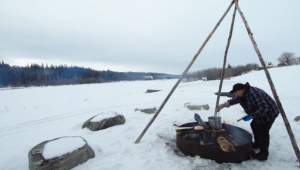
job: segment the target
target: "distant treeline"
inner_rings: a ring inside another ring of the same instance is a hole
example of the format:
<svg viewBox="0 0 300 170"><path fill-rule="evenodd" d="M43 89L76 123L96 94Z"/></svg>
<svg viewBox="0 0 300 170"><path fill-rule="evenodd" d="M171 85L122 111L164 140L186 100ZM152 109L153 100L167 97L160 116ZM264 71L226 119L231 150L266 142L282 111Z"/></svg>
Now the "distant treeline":
<svg viewBox="0 0 300 170"><path fill-rule="evenodd" d="M162 73L155 73L133 72L117 72L108 70L106 71L98 71L88 68L79 67L73 66L69 67L65 65L53 66L33 64L23 67L15 66L11 66L7 64L2 61L0 64L0 87L5 87L12 86L10 87L31 86L37 86L60 85L78 84L97 83L111 82L122 81L129 81L151 79L164 79L179 78L179 76L166 74Z"/></svg>
<svg viewBox="0 0 300 170"><path fill-rule="evenodd" d="M188 82L191 81L201 80L204 76L205 78L206 76L207 80L216 80L221 78L222 68L209 68L211 69L207 69L190 73L189 72L186 76L186 79ZM259 69L259 65L257 64L247 64L244 66L239 66L233 67L229 64L227 68L225 70L224 78L228 78L238 76L244 73L246 73L253 70L257 70Z"/></svg>

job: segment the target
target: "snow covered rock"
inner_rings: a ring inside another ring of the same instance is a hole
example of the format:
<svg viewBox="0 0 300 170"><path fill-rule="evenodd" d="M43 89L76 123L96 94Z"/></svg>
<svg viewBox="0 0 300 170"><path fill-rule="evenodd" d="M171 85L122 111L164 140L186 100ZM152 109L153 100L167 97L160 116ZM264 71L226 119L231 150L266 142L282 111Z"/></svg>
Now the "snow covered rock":
<svg viewBox="0 0 300 170"><path fill-rule="evenodd" d="M124 124L126 120L124 116L116 113L114 112L103 112L89 119L83 124L82 128L84 128L86 127L93 131L96 131L108 128L113 126L118 125Z"/></svg>
<svg viewBox="0 0 300 170"><path fill-rule="evenodd" d="M156 112L157 111L156 107L151 108L141 109L136 108L135 111L140 111L144 113L151 114Z"/></svg>
<svg viewBox="0 0 300 170"><path fill-rule="evenodd" d="M29 162L29 170L39 170L54 169L65 170L73 168L80 164L84 163L88 160L95 157L93 149L87 144L86 140L81 137L77 136L67 136L69 137L54 138L56 139L49 140L42 142L31 149L28 154Z"/></svg>

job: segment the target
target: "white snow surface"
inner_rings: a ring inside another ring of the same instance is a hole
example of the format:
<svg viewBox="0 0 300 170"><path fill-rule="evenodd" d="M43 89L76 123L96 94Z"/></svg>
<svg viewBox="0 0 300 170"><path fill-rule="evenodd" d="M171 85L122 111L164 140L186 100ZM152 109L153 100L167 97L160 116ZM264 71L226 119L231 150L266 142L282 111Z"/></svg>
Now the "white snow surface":
<svg viewBox="0 0 300 170"><path fill-rule="evenodd" d="M0 170L21 170L29 168L28 153L34 146L44 141L66 136L80 136L84 138L95 152L95 157L73 169L78 170L128 170L137 169L148 170L171 169L175 170L220 169L290 169L288 170L299 169L299 164L281 115L276 119L270 132L270 138L269 157L267 161L246 160L241 163L227 163L219 164L212 160L199 157L179 156L173 151L176 147L176 137L174 124L179 125L195 121L194 116L195 111L191 111L184 107L185 103L190 102L194 104L208 104L211 109L197 111L204 121L214 114L214 109L217 97L214 93L218 91L219 81L199 81L187 83L180 83L167 103L143 137L138 145L134 143L153 116L139 111L133 111L137 108L159 107L175 84L177 80L156 80L152 81L143 81L64 86L46 87L36 87L12 89L8 88L0 90L0 142L1 146L0 159ZM273 81L298 145L300 140L300 122L293 121L295 117L299 115L300 93L300 66L290 66L286 67L268 69ZM100 113L113 111L125 116L126 120L125 124L116 126L99 131L91 131L87 128L82 129L82 124L90 118ZM253 86L261 88L273 96L265 74L263 70L253 72L224 81L222 91L230 91L234 84L248 82ZM230 124L244 129L251 133L250 122L236 121L245 114L241 106L236 105L229 108L224 108L220 113L221 118ZM158 89L162 91L154 93L145 93L147 89ZM220 97L220 103L224 102L230 98Z"/></svg>
<svg viewBox="0 0 300 170"><path fill-rule="evenodd" d="M44 149L42 154L45 159L50 159L61 156L67 153L71 153L71 152L84 146L87 143L80 137L64 137L51 141L49 141L46 145L45 143Z"/></svg>

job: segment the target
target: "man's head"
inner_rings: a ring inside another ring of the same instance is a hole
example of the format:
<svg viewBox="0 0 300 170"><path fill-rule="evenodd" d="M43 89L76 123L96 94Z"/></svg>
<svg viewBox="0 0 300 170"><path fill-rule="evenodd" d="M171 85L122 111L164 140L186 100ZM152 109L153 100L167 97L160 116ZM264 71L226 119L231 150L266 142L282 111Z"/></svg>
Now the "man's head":
<svg viewBox="0 0 300 170"><path fill-rule="evenodd" d="M240 97L242 97L244 93L246 86L246 85L239 83L235 84L233 87L233 89L228 93L235 94Z"/></svg>

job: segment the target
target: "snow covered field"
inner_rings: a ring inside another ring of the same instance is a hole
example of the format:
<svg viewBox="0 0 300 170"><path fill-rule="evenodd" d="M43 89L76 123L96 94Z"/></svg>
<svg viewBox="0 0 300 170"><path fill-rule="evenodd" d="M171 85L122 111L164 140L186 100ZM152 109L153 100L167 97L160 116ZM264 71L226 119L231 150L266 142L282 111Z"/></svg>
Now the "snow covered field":
<svg viewBox="0 0 300 170"><path fill-rule="evenodd" d="M130 170L137 169L146 170L171 169L175 170L220 169L299 169L299 165L281 116L277 118L271 130L270 151L269 159L264 162L250 160L239 163L227 163L219 164L214 161L198 157L178 156L174 151L176 147L174 123L178 125L194 121L194 115L195 111L191 111L184 107L185 103L190 102L194 104L208 104L211 109L196 111L206 122L208 117L213 115L217 96L213 93L218 91L219 81L200 81L180 84L157 118L144 136L139 144L134 143L153 115L134 110L137 108L142 109L146 108L159 107L177 80L161 80L157 81L143 81L82 85L47 87L35 87L15 89L0 89L0 170L18 170L29 169L28 152L36 145L43 141L65 136L82 136L93 149L96 157L73 169L76 170ZM285 67L269 69L274 84L295 136L298 146L300 145L300 122L295 122L294 118L300 114L299 108L300 100L300 66ZM124 115L126 119L125 124L94 132L86 128L82 130L81 125L88 119L97 114L112 111ZM230 91L233 85L239 82L244 83L248 81L251 85L261 88L273 96L265 75L263 71L254 71L247 74L224 81L222 91ZM232 125L240 127L252 133L250 126L250 121L246 122L242 121L235 121L245 115L244 111L238 104L220 112L221 117ZM154 93L145 93L147 89L158 89L162 91ZM229 98L221 96L220 103L224 102Z"/></svg>

